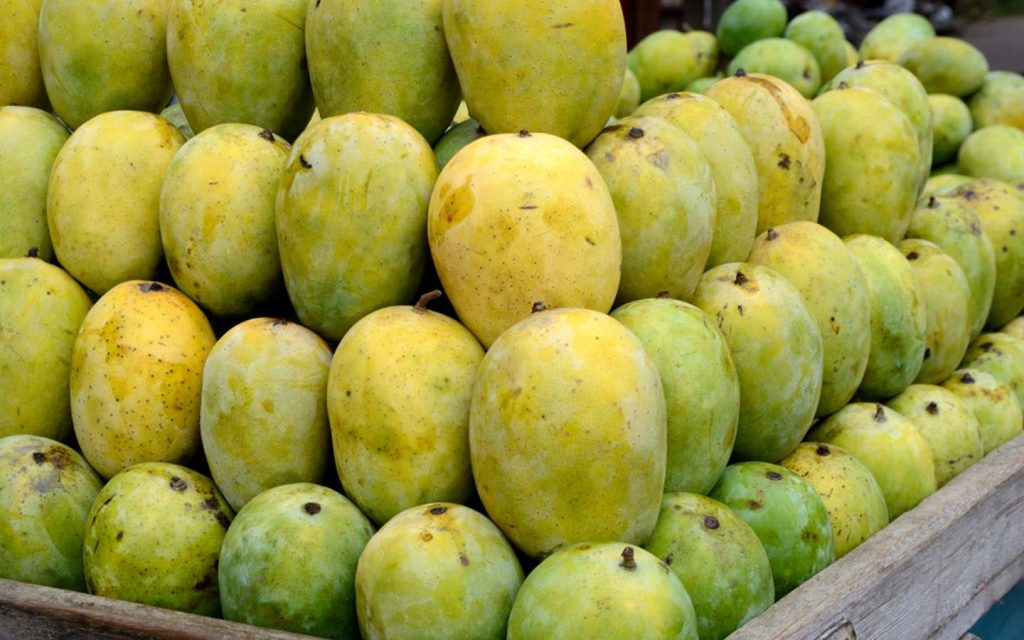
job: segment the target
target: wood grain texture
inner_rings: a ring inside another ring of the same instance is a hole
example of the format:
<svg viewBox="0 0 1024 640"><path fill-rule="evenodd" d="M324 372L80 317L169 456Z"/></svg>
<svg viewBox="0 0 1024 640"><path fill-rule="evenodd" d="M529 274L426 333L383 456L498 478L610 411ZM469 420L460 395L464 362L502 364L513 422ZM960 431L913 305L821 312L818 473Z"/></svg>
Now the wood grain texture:
<svg viewBox="0 0 1024 640"><path fill-rule="evenodd" d="M918 638L959 639L988 608L1024 576L1024 434L985 457L912 510L901 516L858 548L799 587L728 637L732 640L776 638L816 640Z"/></svg>

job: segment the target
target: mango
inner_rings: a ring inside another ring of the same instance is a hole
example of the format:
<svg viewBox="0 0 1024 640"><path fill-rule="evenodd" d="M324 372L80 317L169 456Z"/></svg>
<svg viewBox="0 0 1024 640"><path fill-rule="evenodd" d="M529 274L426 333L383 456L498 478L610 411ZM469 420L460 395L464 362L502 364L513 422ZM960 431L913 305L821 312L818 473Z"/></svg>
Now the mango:
<svg viewBox="0 0 1024 640"><path fill-rule="evenodd" d="M514 551L497 527L481 513L465 506L435 502L407 509L390 520L370 538L359 558L355 574L356 602L359 630L365 640L392 638L426 639L438 637L504 639L509 613L525 576Z"/></svg>
<svg viewBox="0 0 1024 640"><path fill-rule="evenodd" d="M338 340L361 317L376 309L408 301L419 285L427 257L426 229L428 200L438 173L432 149L415 129L393 116L357 112L322 119L295 142L279 185L276 204L276 223L280 260L288 294L302 324L330 340Z"/></svg>
<svg viewBox="0 0 1024 640"><path fill-rule="evenodd" d="M159 111L168 103L173 91L166 50L169 0L101 0L85 3L74 0L42 0L38 24L39 58L46 92L56 113L72 131L99 114L117 110Z"/></svg>
<svg viewBox="0 0 1024 640"><path fill-rule="evenodd" d="M719 45L723 53L729 56L734 56L747 45L759 39L781 36L786 26L788 18L785 5L780 0L740 0L729 4L719 19L716 30Z"/></svg>
<svg viewBox="0 0 1024 640"><path fill-rule="evenodd" d="M690 31L684 31L684 35L689 41L696 52L697 58L697 69L701 76L709 76L715 74L718 68L719 58L719 50L717 38L714 33L708 31L698 30L692 30Z"/></svg>
<svg viewBox="0 0 1024 640"><path fill-rule="evenodd" d="M1019 400L1011 387L983 369L969 367L958 369L941 385L957 396L961 403L971 410L978 422L983 445L983 454L986 455L1019 434L1024 426L1024 417Z"/></svg>
<svg viewBox="0 0 1024 640"><path fill-rule="evenodd" d="M879 236L893 243L902 238L910 221L916 203L920 176L920 160L916 134L910 122L902 111L879 93L867 89L849 88L826 92L813 100L812 105L823 133L827 161L823 182L819 222L839 235L864 234Z"/></svg>
<svg viewBox="0 0 1024 640"><path fill-rule="evenodd" d="M641 97L639 82L635 73L627 66L625 70L624 79L620 91L620 95L612 116L618 118L623 118L631 114L640 103Z"/></svg>
<svg viewBox="0 0 1024 640"><path fill-rule="evenodd" d="M469 143L486 135L482 127L474 119L470 118L453 126L444 133L433 146L434 153L439 167L443 168L456 153Z"/></svg>
<svg viewBox="0 0 1024 640"><path fill-rule="evenodd" d="M205 358L215 342L212 328L200 309L182 293L166 285L150 281L127 281L111 289L94 304L83 320L71 353L70 400L75 434L86 459L106 479L134 464L148 461L186 463L199 451L201 385Z"/></svg>
<svg viewBox="0 0 1024 640"><path fill-rule="evenodd" d="M764 74L783 80L797 90L804 97L809 99L814 96L822 82L822 75L818 61L810 51L802 45L792 40L779 37L759 39L749 44L739 51L729 64L726 70L729 75L735 74L741 69L746 72Z"/></svg>
<svg viewBox="0 0 1024 640"><path fill-rule="evenodd" d="M473 478L482 502L491 518L520 550L528 556L542 557L576 542L619 541L632 544L644 543L655 525L665 480L666 456L666 403L658 371L638 338L620 323L602 313L586 309L568 308L536 312L505 331L486 353L478 371L470 405L469 440Z"/></svg>
<svg viewBox="0 0 1024 640"><path fill-rule="evenodd" d="M187 142L174 156L167 169L160 191L159 221L162 246L171 274L180 290L214 316L248 316L261 304L281 297L284 292L276 234L275 209L278 182L284 173L290 150L289 144L266 129L246 124L228 124L209 127Z"/></svg>
<svg viewBox="0 0 1024 640"><path fill-rule="evenodd" d="M1000 331L1019 338L1024 339L1024 316L1019 316L1000 328Z"/></svg>
<svg viewBox="0 0 1024 640"><path fill-rule="evenodd" d="M705 67L701 63L698 51L691 39L685 34L675 29L662 29L644 36L629 52L627 58L627 68L634 73L640 88L640 103L667 93L684 90L689 83L705 74Z"/></svg>
<svg viewBox="0 0 1024 640"><path fill-rule="evenodd" d="M848 41L844 41L844 46L846 54L844 68L856 65L861 59L860 55L857 48L853 44Z"/></svg>
<svg viewBox="0 0 1024 640"><path fill-rule="evenodd" d="M537 302L548 308L581 307L607 312L612 307L621 279L622 248L618 220L611 194L600 173L588 157L566 141L550 134L493 134L466 146L451 159L438 178L430 198L427 232L431 256L443 287L461 321L487 348L506 329L530 314Z"/></svg>
<svg viewBox="0 0 1024 640"><path fill-rule="evenodd" d="M946 165L955 169L948 172L933 172L926 183L922 192L921 198L928 198L932 196L944 195L948 195L958 187L972 181L972 177L960 174L957 165Z"/></svg>
<svg viewBox="0 0 1024 640"><path fill-rule="evenodd" d="M170 122L156 115L137 111L116 111L99 115L77 129L58 152L51 171L46 207L49 232L56 258L67 271L92 291L102 294L121 282L133 279L151 279L156 277L163 255L159 226L159 197L164 174L174 155L184 142L183 136Z"/></svg>
<svg viewBox="0 0 1024 640"><path fill-rule="evenodd" d="M209 478L188 468L163 462L148 462L134 465L111 478L99 492L88 514L84 535L83 567L89 594L209 616L218 616L221 611L218 584L218 568L221 545L234 513Z"/></svg>
<svg viewBox="0 0 1024 640"><path fill-rule="evenodd" d="M693 604L680 580L656 557L643 549L615 542L599 544L580 543L562 550L547 558L531 571L518 593L509 618L507 640L566 640L583 637L615 640L637 638L670 638L682 640L694 640L698 637L696 615Z"/></svg>
<svg viewBox="0 0 1024 640"><path fill-rule="evenodd" d="M18 434L30 434L67 442L72 434L72 427L69 390L72 352L78 330L92 303L78 283L60 268L36 258L0 258L0 333L5 345L0 354L0 407L0 437Z"/></svg>
<svg viewBox="0 0 1024 640"><path fill-rule="evenodd" d="M810 427L821 394L822 368L822 340L818 326L799 291L778 273L768 268L748 263L727 263L707 271L698 285L693 303L711 317L725 336L740 384L740 409L733 455L735 459L778 460L795 448ZM765 370L774 372L770 378L764 375Z"/></svg>
<svg viewBox="0 0 1024 640"><path fill-rule="evenodd" d="M790 221L818 219L825 165L825 147L820 125L809 103L794 89L782 80L760 74L744 74L725 78L708 87L705 94L719 103L732 115L750 146L756 166L759 192L757 234Z"/></svg>
<svg viewBox="0 0 1024 640"><path fill-rule="evenodd" d="M689 93L699 94L703 94L710 85L724 77L724 73L718 72L713 75L700 78L688 84L685 91Z"/></svg>
<svg viewBox="0 0 1024 640"><path fill-rule="evenodd" d="M160 112L160 116L172 123L176 127L186 140L191 139L195 134L185 115L180 102L173 100L172 103Z"/></svg>
<svg viewBox="0 0 1024 640"><path fill-rule="evenodd" d="M645 549L661 559L683 583L695 609L699 636L702 640L720 640L774 603L774 584L769 559L754 530L732 510L722 503L702 495L690 493L665 493L657 525Z"/></svg>
<svg viewBox="0 0 1024 640"><path fill-rule="evenodd" d="M285 320L268 318L252 318L232 327L212 347L203 367L200 413L200 436L211 475L228 502L236 511L260 493L273 487L290 483L324 481L330 466L330 435L326 403L326 392L331 350L319 336L302 326Z"/></svg>
<svg viewBox="0 0 1024 640"><path fill-rule="evenodd" d="M893 14L883 19L866 34L861 42L859 52L861 60L880 60L897 63L904 52L914 43L936 36L935 29L926 17L912 12Z"/></svg>
<svg viewBox="0 0 1024 640"><path fill-rule="evenodd" d="M968 104L974 128L978 129L997 124L1013 126L1019 129L1024 129L1024 78L1021 74L1008 71L990 71L985 77L979 90L969 98Z"/></svg>
<svg viewBox="0 0 1024 640"><path fill-rule="evenodd" d="M614 0L597 0L585 4L567 3L552 4L542 0L496 3L491 0L442 0L443 31L470 115L492 134L517 132L522 130L554 134L582 148L597 135L613 112L620 94L626 63L626 41L625 24L620 3Z"/></svg>
<svg viewBox="0 0 1024 640"><path fill-rule="evenodd" d="M915 42L906 49L897 62L914 74L921 82L928 93L943 93L961 97L969 96L980 88L989 69L985 55L973 45L962 39L945 36L937 36Z"/></svg>
<svg viewBox="0 0 1024 640"><path fill-rule="evenodd" d="M82 563L83 541L87 514L103 483L99 477L75 450L51 439L34 435L14 435L0 438L0 577L23 582L79 591L86 590Z"/></svg>
<svg viewBox="0 0 1024 640"><path fill-rule="evenodd" d="M369 520L346 498L332 489L309 483L294 483L263 491L238 512L224 537L220 552L218 583L224 618L228 620L328 638L347 639L359 635L355 606L355 573L359 556L374 532Z"/></svg>
<svg viewBox="0 0 1024 640"><path fill-rule="evenodd" d="M958 151L957 162L963 174L981 178L991 178L1009 182L1024 180L1024 130L1012 126L997 124L977 129L964 139Z"/></svg>
<svg viewBox="0 0 1024 640"><path fill-rule="evenodd" d="M973 126L970 109L960 98L947 94L929 94L928 99L932 115L933 136L932 167L936 167L957 159L957 154L960 146L972 131Z"/></svg>
<svg viewBox="0 0 1024 640"><path fill-rule="evenodd" d="M847 43L842 26L828 13L818 10L804 12L796 16L788 23L782 36L804 47L814 55L820 69L821 82L827 82L847 65Z"/></svg>
<svg viewBox="0 0 1024 640"><path fill-rule="evenodd" d="M0 24L0 74L0 105L16 105L34 107L43 109L49 106L41 71L38 50L38 25L42 0L15 0L7 5L4 19Z"/></svg>
<svg viewBox="0 0 1024 640"><path fill-rule="evenodd" d="M1003 333L988 333L981 335L970 344L963 360L962 366L986 371L998 380L1010 386L1024 407L1024 339Z"/></svg>

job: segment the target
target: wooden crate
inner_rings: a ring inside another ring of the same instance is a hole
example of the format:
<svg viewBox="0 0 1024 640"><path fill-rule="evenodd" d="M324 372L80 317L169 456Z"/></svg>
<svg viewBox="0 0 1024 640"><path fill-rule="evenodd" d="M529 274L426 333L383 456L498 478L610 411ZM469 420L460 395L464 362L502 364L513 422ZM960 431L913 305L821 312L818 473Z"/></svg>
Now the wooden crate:
<svg viewBox="0 0 1024 640"><path fill-rule="evenodd" d="M1024 576L1024 434L990 454L912 510L907 512L846 557L830 566L730 636L731 640L777 639L838 640L960 638L983 613ZM266 630L220 620L0 579L0 637L27 640L74 638L189 640L244 638L254 640L294 640L308 636Z"/></svg>

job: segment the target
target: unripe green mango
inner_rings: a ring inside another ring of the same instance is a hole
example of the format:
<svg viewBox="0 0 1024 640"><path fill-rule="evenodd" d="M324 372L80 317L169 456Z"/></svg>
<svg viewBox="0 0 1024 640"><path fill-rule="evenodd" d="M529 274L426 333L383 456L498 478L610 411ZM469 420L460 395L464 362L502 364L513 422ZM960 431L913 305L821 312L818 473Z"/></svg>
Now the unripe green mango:
<svg viewBox="0 0 1024 640"><path fill-rule="evenodd" d="M39 58L47 94L57 115L73 130L99 114L117 110L159 111L168 103L173 91L166 50L169 0L96 0L89 2L74 0L42 0L39 17Z"/></svg>
<svg viewBox="0 0 1024 640"><path fill-rule="evenodd" d="M665 492L682 492L705 493L710 490L727 464L735 441L740 403L739 379L725 337L707 314L691 304L668 298L638 300L617 308L611 315L629 329L639 338L658 369L666 399L667 423L667 463Z"/></svg>
<svg viewBox="0 0 1024 640"><path fill-rule="evenodd" d="M355 608L355 573L359 556L374 532L371 523L347 498L329 488L309 483L296 483L276 487L260 493L237 513L222 542L218 572L219 593L225 619L260 626L342 640L357 637L358 629Z"/></svg>
<svg viewBox="0 0 1024 640"><path fill-rule="evenodd" d="M429 201L428 237L433 264L461 322L487 347L506 329L528 315L537 302L549 307L584 307L607 313L612 307L620 282L622 257L620 232L613 200L601 174L587 156L564 140L546 133L493 134L466 146L451 159L438 178Z"/></svg>
<svg viewBox="0 0 1024 640"><path fill-rule="evenodd" d="M331 356L330 348L320 337L299 324L268 318L252 318L232 327L213 346L204 364L200 413L200 436L211 475L229 503L237 510L262 491L284 484L323 481L330 466L330 435L326 403L327 379Z"/></svg>
<svg viewBox="0 0 1024 640"><path fill-rule="evenodd" d="M309 73L318 108L323 118L352 111L363 111L393 115L410 124L430 143L435 142L449 125L460 101L459 83L442 28L442 0L428 0L410 3L399 0L380 0L369 3L351 2L344 0L294 0L308 6L305 40L309 59Z"/></svg>
<svg viewBox="0 0 1024 640"><path fill-rule="evenodd" d="M215 339L210 324L199 308L179 291L155 281L126 281L110 290L96 302L83 320L72 350L70 380L71 410L75 433L85 458L106 479L133 464L146 461L187 462L200 448L199 422L203 365Z"/></svg>
<svg viewBox="0 0 1024 640"><path fill-rule="evenodd" d="M733 456L738 459L779 460L799 443L810 427L821 392L822 368L822 340L818 326L798 290L778 273L766 267L747 263L727 263L706 271L698 286L693 302L714 320L728 342L740 385L740 410ZM774 372L770 377L764 375L765 370Z"/></svg>
<svg viewBox="0 0 1024 640"><path fill-rule="evenodd" d="M935 467L930 445L914 424L904 416L879 404L857 402L849 404L817 425L808 434L807 441L836 445L852 454L869 469L882 490L891 522L936 491Z"/></svg>
<svg viewBox="0 0 1024 640"><path fill-rule="evenodd" d="M757 234L763 233L769 228L797 220L817 221L818 217L825 166L825 148L820 125L809 103L794 89L784 81L760 74L728 76L710 86L704 94L720 103L732 115L750 146L756 166L759 191Z"/></svg>
<svg viewBox="0 0 1024 640"><path fill-rule="evenodd" d="M331 361L327 395L335 465L346 493L374 522L383 523L401 511L431 501L465 503L474 492L468 441L470 400L474 379L484 351L470 332L451 318L425 309L425 299L416 306L394 306L372 312L356 323L341 341Z"/></svg>
<svg viewBox="0 0 1024 640"><path fill-rule="evenodd" d="M1024 78L1021 74L1008 71L993 71L986 74L980 89L969 98L968 104L974 128L981 128L997 124L1013 126L1019 129L1024 129Z"/></svg>
<svg viewBox="0 0 1024 640"><path fill-rule="evenodd" d="M680 640L694 640L698 637L696 612L684 585L658 558L643 549L615 542L600 544L581 543L562 550L547 558L531 571L518 593L509 618L507 640L570 640L576 638L606 638L610 640L623 640L639 638L670 638Z"/></svg>
<svg viewBox="0 0 1024 640"><path fill-rule="evenodd" d="M943 93L961 97L969 96L980 88L989 69L988 63L983 53L967 41L957 38L945 36L938 36L914 42L903 52L898 61L918 78L928 93Z"/></svg>
<svg viewBox="0 0 1024 640"><path fill-rule="evenodd" d="M986 371L998 380L1010 386L1024 407L1024 339L1002 333L987 333L980 336L971 343L964 357L962 366Z"/></svg>
<svg viewBox="0 0 1024 640"><path fill-rule="evenodd" d="M330 340L338 340L359 318L378 308L408 301L418 287L427 258L426 224L428 199L437 176L437 165L431 148L417 131L394 116L358 112L325 118L308 130L294 145L278 189L276 208L277 237L283 274L288 293L302 323Z"/></svg>
<svg viewBox="0 0 1024 640"><path fill-rule="evenodd" d="M643 298L652 298L665 290L676 299L689 300L703 271L710 251L717 207L717 192L711 168L697 143L684 131L661 118L649 116L626 117L604 130L586 149L587 155L597 168L609 190L617 213L622 246L621 278L616 299L619 304Z"/></svg>
<svg viewBox="0 0 1024 640"><path fill-rule="evenodd" d="M57 259L70 274L96 293L101 295L122 281L155 277L163 255L159 227L159 196L164 175L174 155L184 142L183 136L170 122L156 115L137 111L116 111L99 115L77 129L58 152L52 168L47 196L48 228Z"/></svg>
<svg viewBox="0 0 1024 640"><path fill-rule="evenodd" d="M915 43L936 36L935 29L927 18L916 13L909 12L890 15L878 23L866 34L861 43L859 51L861 60L880 60L897 63L905 50Z"/></svg>
<svg viewBox="0 0 1024 640"><path fill-rule="evenodd" d="M716 32L720 48L727 55L734 56L747 45L759 39L781 36L784 31L788 18L785 5L780 0L739 0L729 4L719 19Z"/></svg>
<svg viewBox="0 0 1024 640"><path fill-rule="evenodd" d="M966 137L958 149L957 162L963 174L981 178L991 178L1011 182L1024 180L1024 130L1009 125L991 125L976 130Z"/></svg>
<svg viewBox="0 0 1024 640"><path fill-rule="evenodd" d="M36 258L0 258L0 333L4 342L4 349L0 351L0 408L0 437L16 434L31 434L68 442L72 432L69 387L72 352L76 334L91 305L91 301L76 281L60 268Z"/></svg>
<svg viewBox="0 0 1024 640"><path fill-rule="evenodd" d="M482 127L473 118L469 118L448 129L435 143L433 149L439 167L443 169L454 155L466 145L486 135Z"/></svg>
<svg viewBox="0 0 1024 640"><path fill-rule="evenodd" d="M724 77L724 73L718 72L713 75L700 78L690 83L686 88L686 92L696 94L703 94L704 92L710 85Z"/></svg>
<svg viewBox="0 0 1024 640"><path fill-rule="evenodd" d="M162 246L171 274L180 290L212 314L218 316L247 316L260 304L274 299L284 292L275 226L275 206L278 182L284 173L290 150L289 144L266 129L247 124L229 123L208 128L184 144L169 164L160 190L159 219Z"/></svg>
<svg viewBox="0 0 1024 640"><path fill-rule="evenodd" d="M627 55L627 68L634 73L640 87L640 102L644 102L658 96L671 92L684 90L689 83L705 74L705 67L700 58L695 42L685 34L675 29L662 29L649 34L642 38Z"/></svg>
<svg viewBox="0 0 1024 640"><path fill-rule="evenodd" d="M864 234L879 236L894 244L902 238L915 208L920 178L919 149L915 132L905 113L877 92L860 88L848 88L825 92L811 103L823 133L827 161L824 175L819 222L839 235Z"/></svg>
<svg viewBox="0 0 1024 640"><path fill-rule="evenodd" d="M772 605L775 600L771 566L760 540L748 524L726 505L705 496L691 493L665 493L656 528L645 548L664 562L682 582L694 605L699 636L703 640L720 640Z"/></svg>
<svg viewBox="0 0 1024 640"><path fill-rule="evenodd" d="M628 66L625 70L624 79L620 92L619 100L612 115L617 118L623 118L631 114L640 103L641 97L639 82L634 72Z"/></svg>
<svg viewBox="0 0 1024 640"><path fill-rule="evenodd" d="M719 50L717 38L714 34L708 31L699 30L685 31L684 35L690 42L697 55L697 69L701 77L715 74L718 68L719 58Z"/></svg>
<svg viewBox="0 0 1024 640"><path fill-rule="evenodd" d="M268 129L290 140L302 131L314 108L306 59L305 36L307 0L264 0L256 2L241 0L165 0L169 13L167 27L167 61L179 101L191 127L197 133L215 125L226 123L244 123Z"/></svg>
<svg viewBox="0 0 1024 640"><path fill-rule="evenodd" d="M355 576L357 612L360 632L365 640L381 640L388 638L428 639L436 637L498 639L505 638L507 620L524 575L514 551L499 529L483 515L467 507L448 503L429 503L403 511L390 520L372 536L359 558Z"/></svg>
<svg viewBox="0 0 1024 640"><path fill-rule="evenodd" d="M634 544L645 543L656 521L665 479L666 451L666 403L658 371L637 337L610 316L589 309L565 308L535 313L506 330L488 350L477 373L470 408L469 437L473 475L481 500L491 517L519 549L529 556L542 557L564 546L579 542L621 541Z"/></svg>
<svg viewBox="0 0 1024 640"><path fill-rule="evenodd" d="M829 14L823 11L813 10L804 12L796 16L788 23L784 32L784 37L803 46L814 55L821 72L821 82L827 82L848 65L845 34L840 24Z"/></svg>
<svg viewBox="0 0 1024 640"><path fill-rule="evenodd" d="M969 312L970 338L974 338L981 333L992 304L996 277L996 263L992 242L983 231L979 217L964 203L963 198L948 196L931 196L919 201L906 234L908 238L920 238L933 242L958 262L967 278L970 294Z"/></svg>
<svg viewBox="0 0 1024 640"><path fill-rule="evenodd" d="M844 46L846 54L844 68L856 65L861 59L859 52L855 46L847 40L844 40Z"/></svg>
<svg viewBox="0 0 1024 640"><path fill-rule="evenodd" d="M811 99L821 85L822 79L819 63L812 53L802 45L792 40L779 37L759 39L749 44L737 53L730 62L726 70L729 75L735 74L741 69L746 72L764 74L783 80L797 90L804 98Z"/></svg>
<svg viewBox="0 0 1024 640"><path fill-rule="evenodd" d="M871 344L871 307L867 283L852 253L834 233L813 222L800 221L779 226L759 236L755 241L748 262L769 267L784 277L799 291L818 327L823 341L823 372L821 396L815 414L818 418L833 413L849 401L860 384L867 366Z"/></svg>
<svg viewBox="0 0 1024 640"><path fill-rule="evenodd" d="M78 591L86 590L82 563L84 534L87 514L103 482L75 450L51 439L34 435L15 435L0 438L0 577L13 580Z"/></svg>
<svg viewBox="0 0 1024 640"><path fill-rule="evenodd" d="M970 341L970 285L959 263L937 245L926 240L907 238L896 245L912 266L919 293L923 297L926 316L925 346L921 368L914 382L926 384L939 384L949 376L959 363Z"/></svg>
<svg viewBox="0 0 1024 640"><path fill-rule="evenodd" d="M972 131L972 124L971 113L968 107L960 98L947 94L929 94L928 99L932 115L933 137L932 166L933 168L955 160L960 146Z"/></svg>
<svg viewBox="0 0 1024 640"><path fill-rule="evenodd" d="M111 478L98 494L89 512L85 529L83 564L88 592L95 595L209 616L218 616L221 611L218 586L218 567L221 545L234 513L209 478L188 468L163 462L149 462L134 465Z"/></svg>
<svg viewBox="0 0 1024 640"><path fill-rule="evenodd" d="M925 349L926 311L913 270L901 252L881 237L867 235L847 236L844 241L865 278L870 304L870 321L871 343L867 367L857 391L859 397L871 400L881 400L899 393L913 382L921 368Z"/></svg>
<svg viewBox="0 0 1024 640"><path fill-rule="evenodd" d="M35 107L43 109L49 105L41 72L38 49L38 29L39 17L42 0L12 0L6 4L4 20L0 22L0 105L15 105Z"/></svg>
<svg viewBox="0 0 1024 640"><path fill-rule="evenodd" d="M976 368L969 367L958 369L941 385L955 394L958 398L974 415L978 422L985 455L1017 436L1024 427L1024 414L1017 396L1011 387L986 371Z"/></svg>
<svg viewBox="0 0 1024 640"><path fill-rule="evenodd" d="M644 103L635 110L636 116L660 116L681 129L697 143L711 169L715 185L717 207L710 251L705 268L746 259L755 235L758 215L758 190L757 171L751 149L737 123L727 110L710 98L694 93L669 93Z"/></svg>
<svg viewBox="0 0 1024 640"><path fill-rule="evenodd" d="M937 487L941 487L954 477L978 461L984 454L982 437L977 419L968 407L962 403L954 393L942 387L928 384L916 384L909 387L897 396L888 400L887 405L912 421L928 442L932 451Z"/></svg>

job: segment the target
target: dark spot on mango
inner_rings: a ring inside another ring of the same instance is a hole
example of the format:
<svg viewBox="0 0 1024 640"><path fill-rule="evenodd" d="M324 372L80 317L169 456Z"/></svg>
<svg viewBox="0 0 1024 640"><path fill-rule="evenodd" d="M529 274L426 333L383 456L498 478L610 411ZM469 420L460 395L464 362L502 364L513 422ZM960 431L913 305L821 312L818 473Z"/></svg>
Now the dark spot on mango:
<svg viewBox="0 0 1024 640"><path fill-rule="evenodd" d="M742 68L738 68L735 73L735 77L745 77L747 76L747 72Z"/></svg>
<svg viewBox="0 0 1024 640"><path fill-rule="evenodd" d="M420 535L421 540L425 541L423 542L428 542L432 540L433 538L432 534L428 532L422 532Z"/></svg>
<svg viewBox="0 0 1024 640"><path fill-rule="evenodd" d="M772 241L778 238L779 236L778 232L773 228L769 228L766 233L766 238L768 241Z"/></svg>
<svg viewBox="0 0 1024 640"><path fill-rule="evenodd" d="M140 291L144 293L153 292L161 292L165 290L164 286L158 282L149 282L139 283L138 287Z"/></svg>
<svg viewBox="0 0 1024 640"><path fill-rule="evenodd" d="M214 584L215 580L211 573L206 573L200 581L196 583L192 588L196 591L202 591L208 588Z"/></svg>
<svg viewBox="0 0 1024 640"><path fill-rule="evenodd" d="M621 556L622 560L620 566L629 571L635 570L637 566L635 559L635 553L633 547L628 546L623 549Z"/></svg>
<svg viewBox="0 0 1024 640"><path fill-rule="evenodd" d="M916 251L912 251L906 255L907 259L911 261L918 259L920 257L918 253Z"/></svg>
<svg viewBox="0 0 1024 640"><path fill-rule="evenodd" d="M678 99L681 97L679 93L675 92L671 92L673 93L666 94L664 99L667 100L673 100Z"/></svg>
<svg viewBox="0 0 1024 640"><path fill-rule="evenodd" d="M315 515L321 512L322 508L318 503L312 502L308 502L303 505L303 510L309 515Z"/></svg>
<svg viewBox="0 0 1024 640"><path fill-rule="evenodd" d="M463 566L467 566L471 563L470 562L467 556L461 553L459 555L460 564Z"/></svg>
<svg viewBox="0 0 1024 640"><path fill-rule="evenodd" d="M923 360L928 360L931 356L931 350L928 346L925 350L923 357Z"/></svg>
<svg viewBox="0 0 1024 640"><path fill-rule="evenodd" d="M782 169L787 171L790 167L791 162L789 154L781 153L779 157L780 158L777 165Z"/></svg>
<svg viewBox="0 0 1024 640"><path fill-rule="evenodd" d="M736 286L741 286L747 283L748 279L742 271L737 271L733 284L738 285Z"/></svg>
<svg viewBox="0 0 1024 640"><path fill-rule="evenodd" d="M274 142L274 135L272 131L266 128L265 128L260 131L259 136L267 141Z"/></svg>
<svg viewBox="0 0 1024 640"><path fill-rule="evenodd" d="M667 566L670 566L674 561L674 555L675 554L671 553L665 557L664 562Z"/></svg>
<svg viewBox="0 0 1024 640"><path fill-rule="evenodd" d="M299 159L300 166L306 169L311 169L312 165L308 162L302 154L300 154Z"/></svg>
<svg viewBox="0 0 1024 640"><path fill-rule="evenodd" d="M219 504L215 496L211 496L211 497L203 501L202 506L207 509L215 509L219 508Z"/></svg>
<svg viewBox="0 0 1024 640"><path fill-rule="evenodd" d="M437 506L430 509L430 514L435 515L441 515L447 512L447 507L443 506Z"/></svg>
<svg viewBox="0 0 1024 640"><path fill-rule="evenodd" d="M801 534L802 540L810 542L810 541L814 541L818 539L818 535L813 531L806 528Z"/></svg>
<svg viewBox="0 0 1024 640"><path fill-rule="evenodd" d="M552 28L555 29L561 29L568 28L573 26L573 23L569 22L565 22L567 23L562 23L554 25Z"/></svg>
<svg viewBox="0 0 1024 640"><path fill-rule="evenodd" d="M531 135L529 131L525 129L521 129L518 133L518 137L523 138L530 137Z"/></svg>
<svg viewBox="0 0 1024 640"><path fill-rule="evenodd" d="M631 127L628 133L628 136L633 139L638 139L643 138L645 134L643 130L637 127Z"/></svg>
<svg viewBox="0 0 1024 640"><path fill-rule="evenodd" d="M588 244L592 246L596 246L596 242L593 239L586 235L585 240Z"/></svg>
<svg viewBox="0 0 1024 640"><path fill-rule="evenodd" d="M663 299L670 298L670 292L668 291L659 291L656 296L656 298Z"/></svg>
<svg viewBox="0 0 1024 640"><path fill-rule="evenodd" d="M737 305L737 310L740 316L743 316L744 314L744 310L742 305Z"/></svg>
<svg viewBox="0 0 1024 640"><path fill-rule="evenodd" d="M176 491L181 492L186 490L188 485L184 480L177 476L173 476L169 483L170 488Z"/></svg>
<svg viewBox="0 0 1024 640"><path fill-rule="evenodd" d="M762 503L756 500L748 500L747 503L748 508L752 510L758 510L762 508Z"/></svg>
<svg viewBox="0 0 1024 640"><path fill-rule="evenodd" d="M858 61L855 67L857 69L862 69L865 65L864 61L863 60L859 60L861 61Z"/></svg>
<svg viewBox="0 0 1024 640"><path fill-rule="evenodd" d="M775 471L769 471L765 474L767 479L773 481L777 481L782 479L782 475Z"/></svg>
<svg viewBox="0 0 1024 640"><path fill-rule="evenodd" d="M705 528L713 530L717 529L721 526L719 520L715 517L710 515L706 515L703 519L703 524Z"/></svg>
<svg viewBox="0 0 1024 640"><path fill-rule="evenodd" d="M875 413L873 417L874 421L879 423L883 423L887 421L887 417L885 413L885 409L883 405L879 403L876 403L876 409Z"/></svg>
<svg viewBox="0 0 1024 640"><path fill-rule="evenodd" d="M123 539L124 533L123 531L119 531L116 536L116 541L120 541Z"/></svg>
<svg viewBox="0 0 1024 640"><path fill-rule="evenodd" d="M991 342L986 342L979 345L979 347L982 351L987 352L991 351L995 345Z"/></svg>
<svg viewBox="0 0 1024 640"><path fill-rule="evenodd" d="M230 524L230 520L226 514L222 511L218 511L215 516L219 524L226 530L228 529Z"/></svg>
<svg viewBox="0 0 1024 640"><path fill-rule="evenodd" d="M39 251L38 247L33 246L29 248L26 254L26 257L33 258L38 258Z"/></svg>
<svg viewBox="0 0 1024 640"><path fill-rule="evenodd" d="M272 326L283 326L289 324L289 320L282 318L278 318L273 321Z"/></svg>
<svg viewBox="0 0 1024 640"><path fill-rule="evenodd" d="M928 208L936 208L938 205L936 198L934 196L930 196L927 205Z"/></svg>
<svg viewBox="0 0 1024 640"><path fill-rule="evenodd" d="M543 301L534 301L531 306L531 313L535 313L547 310L547 307Z"/></svg>
<svg viewBox="0 0 1024 640"><path fill-rule="evenodd" d="M928 414L933 416L939 414L939 408L936 402L932 401L927 404L925 409Z"/></svg>
<svg viewBox="0 0 1024 640"><path fill-rule="evenodd" d="M974 384L976 381L974 377L969 373L965 373L960 377L962 383L969 384Z"/></svg>
<svg viewBox="0 0 1024 640"><path fill-rule="evenodd" d="M46 455L41 452L34 452L32 455L34 461L38 464L42 464L46 459Z"/></svg>

